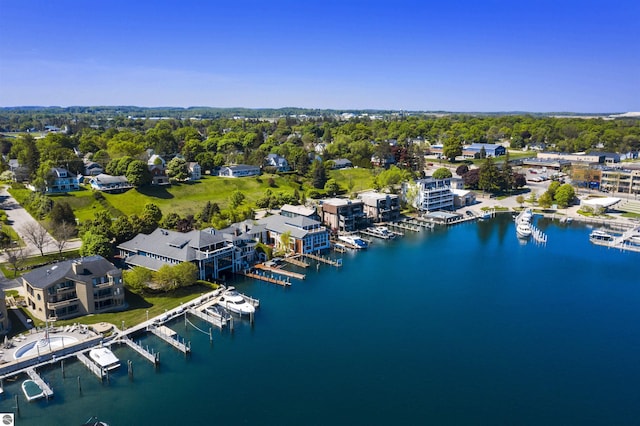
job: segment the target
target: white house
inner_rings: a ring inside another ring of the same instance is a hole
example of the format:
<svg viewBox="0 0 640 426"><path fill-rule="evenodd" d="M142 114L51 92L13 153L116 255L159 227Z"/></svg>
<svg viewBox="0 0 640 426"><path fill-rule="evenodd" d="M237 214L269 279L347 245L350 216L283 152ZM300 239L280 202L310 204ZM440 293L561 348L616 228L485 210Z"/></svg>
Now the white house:
<svg viewBox="0 0 640 426"><path fill-rule="evenodd" d="M277 172L285 172L290 170L290 167L286 159L280 155L271 153L266 156L265 162L267 166L276 168Z"/></svg>
<svg viewBox="0 0 640 426"><path fill-rule="evenodd" d="M198 180L201 178L201 167L198 162L190 162L188 163L189 175L189 180L193 181Z"/></svg>
<svg viewBox="0 0 640 426"><path fill-rule="evenodd" d="M251 165L246 165L241 164L237 165L232 165L220 167L219 176L224 177L237 177L256 176L261 174L260 167Z"/></svg>

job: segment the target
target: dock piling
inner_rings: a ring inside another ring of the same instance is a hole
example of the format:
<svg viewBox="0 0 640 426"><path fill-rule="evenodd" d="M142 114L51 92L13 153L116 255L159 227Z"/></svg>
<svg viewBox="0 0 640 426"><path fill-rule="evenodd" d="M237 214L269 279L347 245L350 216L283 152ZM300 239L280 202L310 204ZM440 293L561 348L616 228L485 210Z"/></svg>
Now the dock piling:
<svg viewBox="0 0 640 426"><path fill-rule="evenodd" d="M79 394L82 395L82 391L81 380L80 376L78 376L77 379Z"/></svg>
<svg viewBox="0 0 640 426"><path fill-rule="evenodd" d="M127 361L128 367L128 374L131 381L133 381L133 368L132 361L130 360Z"/></svg>
<svg viewBox="0 0 640 426"><path fill-rule="evenodd" d="M19 417L20 415L20 411L19 404L18 395L15 395L15 405L16 413Z"/></svg>
<svg viewBox="0 0 640 426"><path fill-rule="evenodd" d="M61 360L61 367L62 373L62 377L65 378L64 360Z"/></svg>

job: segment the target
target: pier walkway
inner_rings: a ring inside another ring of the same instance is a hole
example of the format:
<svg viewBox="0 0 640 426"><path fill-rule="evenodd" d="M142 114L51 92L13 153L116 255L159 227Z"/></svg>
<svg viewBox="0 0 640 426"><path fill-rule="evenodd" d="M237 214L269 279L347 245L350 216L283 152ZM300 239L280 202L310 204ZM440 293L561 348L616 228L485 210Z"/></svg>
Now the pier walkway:
<svg viewBox="0 0 640 426"><path fill-rule="evenodd" d="M163 326L156 327L151 325L148 329L149 331L175 348L186 354L190 353L191 350L190 345L185 344L183 338L181 343L180 338L175 332L167 327Z"/></svg>
<svg viewBox="0 0 640 426"><path fill-rule="evenodd" d="M126 336L112 343L121 343L126 345L133 350L150 362L154 365L159 365L159 353L155 352L151 352L146 348L143 347L137 343Z"/></svg>
<svg viewBox="0 0 640 426"><path fill-rule="evenodd" d="M297 256L284 257L283 260L284 261L293 265L304 268L308 268L310 266L309 263L307 263L298 259L299 255L295 255Z"/></svg>
<svg viewBox="0 0 640 426"><path fill-rule="evenodd" d="M289 286L291 285L290 281L282 280L276 278L247 271L244 271L240 273L240 274L245 276L251 278L283 286Z"/></svg>
<svg viewBox="0 0 640 426"><path fill-rule="evenodd" d="M253 268L257 269L270 272L272 273L281 275L301 280L303 280L307 277L303 274L287 271L283 269L270 267L263 264L256 264Z"/></svg>
<svg viewBox="0 0 640 426"><path fill-rule="evenodd" d="M93 362L83 353L78 353L76 356L77 359L88 368L90 372L91 372L102 381L105 377L105 371Z"/></svg>
<svg viewBox="0 0 640 426"><path fill-rule="evenodd" d="M341 267L342 265L341 259L335 260L334 260L320 256L308 253L300 255L304 257L308 258L337 267Z"/></svg>
<svg viewBox="0 0 640 426"><path fill-rule="evenodd" d="M42 390L45 397L48 399L53 396L53 391L50 387L36 372L34 368L30 368L26 370L26 372L30 379L34 381Z"/></svg>

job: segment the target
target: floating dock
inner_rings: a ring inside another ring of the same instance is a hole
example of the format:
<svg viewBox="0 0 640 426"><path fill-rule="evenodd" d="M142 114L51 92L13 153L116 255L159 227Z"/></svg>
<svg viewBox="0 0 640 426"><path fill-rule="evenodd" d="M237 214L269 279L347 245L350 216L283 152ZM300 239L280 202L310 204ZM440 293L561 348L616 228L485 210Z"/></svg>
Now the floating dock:
<svg viewBox="0 0 640 426"><path fill-rule="evenodd" d="M146 349L126 336L114 343L121 343L125 344L154 365L159 365L159 353L155 352L150 352L147 347Z"/></svg>
<svg viewBox="0 0 640 426"><path fill-rule="evenodd" d="M247 271L245 271L241 272L241 274L247 277L283 286L289 286L291 285L290 281L286 280L276 279L278 278L271 277L264 275Z"/></svg>
<svg viewBox="0 0 640 426"><path fill-rule="evenodd" d="M91 372L102 381L105 377L105 371L93 362L83 353L76 354L77 359L88 368L90 372Z"/></svg>
<svg viewBox="0 0 640 426"><path fill-rule="evenodd" d="M301 254L302 257L308 258L337 267L341 267L342 263L341 259L335 260L334 260L320 256L308 253L306 254Z"/></svg>
<svg viewBox="0 0 640 426"><path fill-rule="evenodd" d="M178 336L176 332L165 326L160 326L158 327L152 326L147 328L149 331L175 348L186 354L191 353L190 344L188 345L184 343L184 339L180 340L180 336Z"/></svg>
<svg viewBox="0 0 640 426"><path fill-rule="evenodd" d="M53 391L50 387L36 372L34 368L30 368L26 370L26 372L30 379L34 381L40 388L46 399L48 399L53 396Z"/></svg>
<svg viewBox="0 0 640 426"><path fill-rule="evenodd" d="M302 280L306 279L306 276L303 274L287 271L283 269L279 268L270 267L263 264L257 264L253 268L257 269L270 272L274 274L277 274L297 279Z"/></svg>
<svg viewBox="0 0 640 426"><path fill-rule="evenodd" d="M295 255L297 256L284 257L282 260L286 262L302 268L307 268L310 266L309 263L307 263L298 259L299 255Z"/></svg>

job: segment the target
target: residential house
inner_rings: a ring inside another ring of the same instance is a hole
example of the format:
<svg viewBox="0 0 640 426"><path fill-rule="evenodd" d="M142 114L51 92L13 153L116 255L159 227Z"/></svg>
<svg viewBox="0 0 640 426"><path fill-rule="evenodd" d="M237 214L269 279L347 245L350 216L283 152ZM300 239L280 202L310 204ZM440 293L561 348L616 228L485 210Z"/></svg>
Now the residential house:
<svg viewBox="0 0 640 426"><path fill-rule="evenodd" d="M378 167L387 168L396 163L396 161L395 156L394 156L390 154L386 156L382 157L379 156L375 154L371 156L371 162L373 166Z"/></svg>
<svg viewBox="0 0 640 426"><path fill-rule="evenodd" d="M8 163L9 169L13 175L13 180L17 182L24 182L29 180L30 173L28 168L24 166L20 165L17 159L9 159Z"/></svg>
<svg viewBox="0 0 640 426"><path fill-rule="evenodd" d="M261 171L259 166L247 165L240 164L238 165L221 166L219 173L219 176L224 177L233 177L235 178L240 177L255 176L260 175Z"/></svg>
<svg viewBox="0 0 640 426"><path fill-rule="evenodd" d="M198 162L189 162L188 164L189 176L189 180L192 181L200 180L202 176L201 169L201 167Z"/></svg>
<svg viewBox="0 0 640 426"><path fill-rule="evenodd" d="M156 154L154 154L149 157L147 164L152 177L152 185L167 185L170 183L168 177L166 173L166 163L164 159Z"/></svg>
<svg viewBox="0 0 640 426"><path fill-rule="evenodd" d="M258 260L258 254L256 250L258 243L267 242L267 235L265 227L250 220L248 220L234 224L218 231L212 228L203 229L204 232L217 233L222 234L224 239L232 243L234 247L234 256L233 261L235 266L234 271L237 271L248 268Z"/></svg>
<svg viewBox="0 0 640 426"><path fill-rule="evenodd" d="M196 230L185 233L158 228L149 234L139 234L132 239L121 244L117 247L126 264L130 266L140 266L155 271L159 270L163 265L173 266L183 262L192 262L197 266L199 273L199 279L218 279L224 271L236 272L240 266L235 260L235 249L233 243L227 240L223 234L210 228L206 231Z"/></svg>
<svg viewBox="0 0 640 426"><path fill-rule="evenodd" d="M271 215L259 220L258 224L263 225L266 231L267 238L266 243L282 249L283 240L288 242L289 246L287 247L291 252L298 253L312 253L324 250L330 248L329 232L320 222L303 216L290 217L279 215ZM283 238L286 233L287 237Z"/></svg>
<svg viewBox="0 0 640 426"><path fill-rule="evenodd" d="M417 180L413 183L407 183L403 184L403 196L406 201L410 203L419 210L424 212L428 212L440 210L453 210L454 206L454 195L451 189L451 178L443 179L436 179L431 176L426 178ZM415 193L410 188L417 187Z"/></svg>
<svg viewBox="0 0 640 426"><path fill-rule="evenodd" d="M92 189L104 192L112 193L123 192L134 187L129 182L125 176L114 176L106 174L100 174L90 178L89 182L92 188Z"/></svg>
<svg viewBox="0 0 640 426"><path fill-rule="evenodd" d="M367 226L368 222L364 210L364 203L360 200L353 200L338 198L323 200L321 206L322 218L322 222L334 232L352 232Z"/></svg>
<svg viewBox="0 0 640 426"><path fill-rule="evenodd" d="M76 191L80 189L79 182L79 177L70 173L69 171L63 168L56 167L51 169L46 184L45 193L62 193L72 191Z"/></svg>
<svg viewBox="0 0 640 426"><path fill-rule="evenodd" d="M96 176L101 174L104 173L104 169L99 163L91 161L85 161L84 165L85 167L84 175L87 176Z"/></svg>
<svg viewBox="0 0 640 426"><path fill-rule="evenodd" d="M266 166L274 168L279 172L285 172L290 171L290 167L286 159L280 155L271 153L266 156L265 162Z"/></svg>
<svg viewBox="0 0 640 426"><path fill-rule="evenodd" d="M21 277L23 287L27 296L27 307L34 316L40 320L55 319L66 319L89 314L103 313L123 309L125 305L124 289L121 270L101 256L91 256L78 259L64 261L34 269Z"/></svg>
<svg viewBox="0 0 640 426"><path fill-rule="evenodd" d="M9 321L4 290L0 289L0 335L6 335L10 330L10 321Z"/></svg>
<svg viewBox="0 0 640 426"><path fill-rule="evenodd" d="M370 191L359 194L358 197L363 202L364 212L366 216L374 222L391 222L399 220L400 214L400 200L399 195L382 193L374 191Z"/></svg>
<svg viewBox="0 0 640 426"><path fill-rule="evenodd" d="M352 168L353 166L352 162L350 160L342 158L332 160L333 162L333 169L337 169Z"/></svg>

